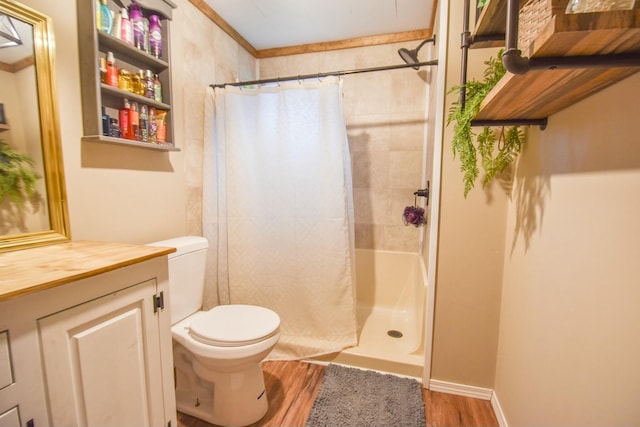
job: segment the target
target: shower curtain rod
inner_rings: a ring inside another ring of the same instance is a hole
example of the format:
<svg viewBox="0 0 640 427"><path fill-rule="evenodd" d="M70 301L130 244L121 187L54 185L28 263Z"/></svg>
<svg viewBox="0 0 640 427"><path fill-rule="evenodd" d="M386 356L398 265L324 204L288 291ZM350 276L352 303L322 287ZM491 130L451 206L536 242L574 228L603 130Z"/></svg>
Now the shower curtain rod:
<svg viewBox="0 0 640 427"><path fill-rule="evenodd" d="M337 71L303 75L283 77L263 79L258 80L210 85L213 88L223 88L227 86L243 86L264 84L271 83L275 83L316 78L320 79L320 78L332 76L339 76L362 73L397 69L413 67L432 66L438 65L438 60L431 60L431 61L415 63L394 65L359 69Z"/></svg>

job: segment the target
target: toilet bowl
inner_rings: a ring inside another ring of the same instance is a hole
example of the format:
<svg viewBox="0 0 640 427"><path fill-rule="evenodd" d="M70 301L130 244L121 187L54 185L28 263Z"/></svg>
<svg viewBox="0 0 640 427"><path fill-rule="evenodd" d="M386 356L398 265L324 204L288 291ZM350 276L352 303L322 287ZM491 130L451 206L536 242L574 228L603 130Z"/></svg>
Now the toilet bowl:
<svg viewBox="0 0 640 427"><path fill-rule="evenodd" d="M265 308L247 305L222 305L207 311L200 311L179 322L172 327L172 334L179 358L173 352L177 383L176 392L178 410L217 425L226 426L239 426L251 424L262 418L268 409L268 404L260 362L269 354L278 341L280 320L276 313Z"/></svg>
<svg viewBox="0 0 640 427"><path fill-rule="evenodd" d="M274 311L263 307L236 304L220 305L206 311L201 310L207 242L204 238L189 236L152 243L156 246L176 247L176 252L169 255L169 297L171 314L176 390L176 406L179 411L220 426L245 426L260 420L268 410L268 401L260 362L270 353L279 340L280 318Z"/></svg>

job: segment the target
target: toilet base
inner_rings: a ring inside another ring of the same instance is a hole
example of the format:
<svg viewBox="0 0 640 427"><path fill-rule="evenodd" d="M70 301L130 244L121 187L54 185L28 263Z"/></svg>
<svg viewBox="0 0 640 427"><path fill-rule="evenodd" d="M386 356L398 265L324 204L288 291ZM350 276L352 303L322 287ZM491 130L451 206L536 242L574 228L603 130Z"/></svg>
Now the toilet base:
<svg viewBox="0 0 640 427"><path fill-rule="evenodd" d="M245 426L259 421L266 413L268 409L268 403L262 370L259 364L254 364L241 371L235 372L216 372L194 369L193 364L197 363L189 352L181 345L174 342L174 363L176 370L176 406L178 411L195 417L216 425L228 427L235 426ZM196 370L200 371L200 375L196 375Z"/></svg>

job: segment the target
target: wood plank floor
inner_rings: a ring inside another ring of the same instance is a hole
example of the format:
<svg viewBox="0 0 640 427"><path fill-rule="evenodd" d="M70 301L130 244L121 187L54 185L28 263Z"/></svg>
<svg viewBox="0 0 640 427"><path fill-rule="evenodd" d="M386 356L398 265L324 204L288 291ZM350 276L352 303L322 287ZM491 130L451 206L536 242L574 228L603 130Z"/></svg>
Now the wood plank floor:
<svg viewBox="0 0 640 427"><path fill-rule="evenodd" d="M311 409L327 366L296 361L269 361L262 364L269 403L269 409L266 415L253 426L270 427L291 427L304 426ZM422 393L425 406L426 427L448 426L453 427L470 426L480 426L497 427L498 423L489 401L482 400L435 392L423 389ZM211 427L209 423L178 412L178 427Z"/></svg>

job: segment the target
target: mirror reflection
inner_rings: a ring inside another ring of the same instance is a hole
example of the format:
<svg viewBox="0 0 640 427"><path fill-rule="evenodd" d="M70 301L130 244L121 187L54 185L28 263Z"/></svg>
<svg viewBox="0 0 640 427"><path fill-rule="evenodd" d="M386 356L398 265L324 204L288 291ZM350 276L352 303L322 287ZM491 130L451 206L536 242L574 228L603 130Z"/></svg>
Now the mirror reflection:
<svg viewBox="0 0 640 427"><path fill-rule="evenodd" d="M50 19L36 11L12 0L0 0L0 251L60 242L69 240L69 228L62 163L53 61L53 38Z"/></svg>
<svg viewBox="0 0 640 427"><path fill-rule="evenodd" d="M0 235L18 234L49 229L50 227L46 196L39 115L33 41L33 26L6 14L0 14Z"/></svg>

